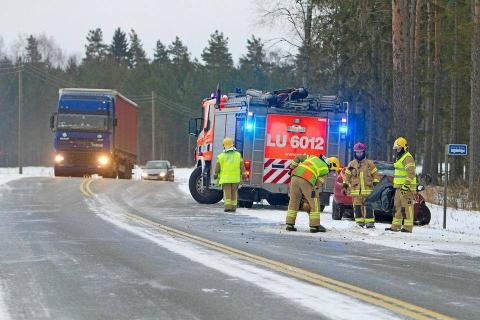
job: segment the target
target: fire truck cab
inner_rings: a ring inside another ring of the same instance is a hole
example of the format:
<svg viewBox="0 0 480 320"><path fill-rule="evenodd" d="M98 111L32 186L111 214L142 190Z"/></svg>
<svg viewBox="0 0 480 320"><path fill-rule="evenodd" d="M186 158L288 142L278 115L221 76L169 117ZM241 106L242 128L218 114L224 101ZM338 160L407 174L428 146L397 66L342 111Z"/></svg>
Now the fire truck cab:
<svg viewBox="0 0 480 320"><path fill-rule="evenodd" d="M213 177L217 157L223 150L223 139L228 136L234 140L236 149L242 154L248 177L247 181L241 183L239 191L239 206L249 207L265 198L272 205L288 205L288 185L290 181L289 167L295 156L304 153L318 156L322 154L338 157L341 162L348 162L348 103L342 101L336 96L309 95L304 88L274 91L267 93L250 89L244 94L230 94L202 101L203 117L189 120L189 133L197 137L197 144L195 150L195 168L189 180L189 188L193 198L199 203L210 204L219 202L222 198L221 186L217 185ZM335 177L332 175L327 181L321 197L322 208L327 205L334 186Z"/></svg>

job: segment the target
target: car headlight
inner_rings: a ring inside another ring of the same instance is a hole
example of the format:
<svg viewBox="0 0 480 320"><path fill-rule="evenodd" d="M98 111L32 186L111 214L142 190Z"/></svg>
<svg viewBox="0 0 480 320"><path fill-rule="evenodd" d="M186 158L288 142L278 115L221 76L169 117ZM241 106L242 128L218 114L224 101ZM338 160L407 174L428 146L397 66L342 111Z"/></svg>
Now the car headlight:
<svg viewBox="0 0 480 320"><path fill-rule="evenodd" d="M54 159L54 160L56 163L60 163L64 161L64 156L60 154L57 154Z"/></svg>
<svg viewBox="0 0 480 320"><path fill-rule="evenodd" d="M111 159L107 156L103 155L98 158L98 160L99 164L104 166L105 165L109 164L110 160Z"/></svg>
<svg viewBox="0 0 480 320"><path fill-rule="evenodd" d="M160 175L160 177L165 177L166 175L166 173L165 172L161 172Z"/></svg>
<svg viewBox="0 0 480 320"><path fill-rule="evenodd" d="M148 177L148 173L146 172L142 172L142 177L144 178Z"/></svg>

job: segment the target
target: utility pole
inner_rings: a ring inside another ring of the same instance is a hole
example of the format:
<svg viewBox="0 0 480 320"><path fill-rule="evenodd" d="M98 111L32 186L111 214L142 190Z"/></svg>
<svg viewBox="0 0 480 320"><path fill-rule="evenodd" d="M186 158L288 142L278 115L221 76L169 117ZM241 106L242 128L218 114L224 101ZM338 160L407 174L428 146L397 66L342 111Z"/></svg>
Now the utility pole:
<svg viewBox="0 0 480 320"><path fill-rule="evenodd" d="M21 122L22 116L22 97L23 93L22 86L22 76L23 66L19 66L21 67L18 70L18 120L17 141L17 159L19 170L19 174L23 174L22 159L22 138L21 140L22 132L22 126L21 128L22 120Z"/></svg>
<svg viewBox="0 0 480 320"><path fill-rule="evenodd" d="M152 160L155 160L156 158L156 152L155 129L155 98L154 91L152 91L151 94L151 105L152 111L151 109L152 117L151 121L152 131Z"/></svg>

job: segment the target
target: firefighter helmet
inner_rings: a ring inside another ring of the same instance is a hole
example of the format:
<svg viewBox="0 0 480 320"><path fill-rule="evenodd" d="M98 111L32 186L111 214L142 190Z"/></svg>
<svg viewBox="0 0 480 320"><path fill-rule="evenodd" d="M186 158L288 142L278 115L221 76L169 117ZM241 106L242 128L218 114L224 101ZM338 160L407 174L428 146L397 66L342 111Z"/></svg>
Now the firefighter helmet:
<svg viewBox="0 0 480 320"><path fill-rule="evenodd" d="M232 138L228 137L225 137L223 141L223 145L224 149L228 149L233 147L233 142Z"/></svg>
<svg viewBox="0 0 480 320"><path fill-rule="evenodd" d="M338 159L339 158L333 157L329 157L327 158L329 165L330 172L331 171L336 171L336 172L340 171L340 163Z"/></svg>
<svg viewBox="0 0 480 320"><path fill-rule="evenodd" d="M354 152L361 151L365 152L366 150L366 145L362 143L359 142L355 144L353 148Z"/></svg>
<svg viewBox="0 0 480 320"><path fill-rule="evenodd" d="M394 149L402 148L406 150L408 149L408 142L405 138L401 137L398 137L395 141L393 146L393 150Z"/></svg>

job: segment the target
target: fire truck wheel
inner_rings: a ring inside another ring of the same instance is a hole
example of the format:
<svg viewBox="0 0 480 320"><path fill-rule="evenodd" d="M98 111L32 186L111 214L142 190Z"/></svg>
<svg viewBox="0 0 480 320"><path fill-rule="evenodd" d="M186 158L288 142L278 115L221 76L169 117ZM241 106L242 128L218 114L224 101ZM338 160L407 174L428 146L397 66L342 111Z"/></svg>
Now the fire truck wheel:
<svg viewBox="0 0 480 320"><path fill-rule="evenodd" d="M197 167L192 173L189 180L189 189L192 196L198 203L205 204L214 204L219 202L223 197L222 191L209 189L203 186L202 175L202 167Z"/></svg>

